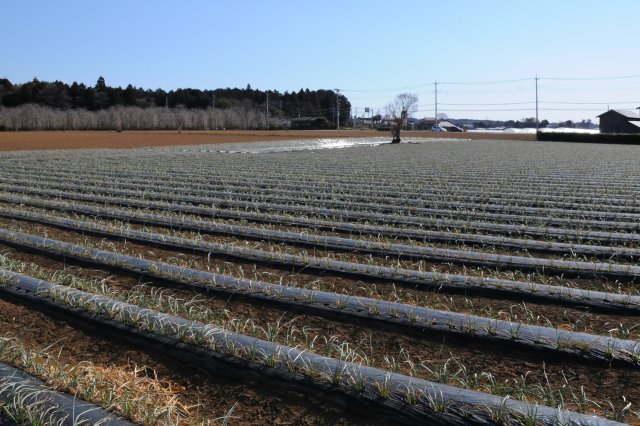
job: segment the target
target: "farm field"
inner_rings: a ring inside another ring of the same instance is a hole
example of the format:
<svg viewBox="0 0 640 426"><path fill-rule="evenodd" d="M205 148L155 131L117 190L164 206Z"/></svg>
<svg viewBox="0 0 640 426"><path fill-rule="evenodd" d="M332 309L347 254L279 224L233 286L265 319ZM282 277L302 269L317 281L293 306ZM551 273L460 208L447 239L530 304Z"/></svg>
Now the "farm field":
<svg viewBox="0 0 640 426"><path fill-rule="evenodd" d="M314 150L263 149L253 154L228 146L187 145L149 149L27 150L0 152L0 362L17 367L55 387L137 424L595 424L640 423L640 265L640 152L633 146L494 140L417 139L417 143ZM0 404L10 418L29 409Z"/></svg>
<svg viewBox="0 0 640 426"><path fill-rule="evenodd" d="M230 143L265 142L265 141L278 142L292 140L328 138L374 138L385 137L390 139L389 132L374 131L362 129L357 130L347 129L345 130L239 130L191 131L176 132L172 131L127 131L123 132L107 131L98 132L80 131L67 131L0 132L0 151L59 149L76 149L99 148L127 149L132 148ZM517 134L449 133L442 134L425 131L403 132L403 139L422 138L427 137L432 138L497 139L535 140L535 135Z"/></svg>

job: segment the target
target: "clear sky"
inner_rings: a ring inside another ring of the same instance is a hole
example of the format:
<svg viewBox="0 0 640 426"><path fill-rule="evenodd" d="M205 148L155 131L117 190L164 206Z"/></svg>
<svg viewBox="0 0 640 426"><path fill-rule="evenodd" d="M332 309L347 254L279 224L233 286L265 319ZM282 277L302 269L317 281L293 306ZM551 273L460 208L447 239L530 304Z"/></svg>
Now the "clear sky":
<svg viewBox="0 0 640 426"><path fill-rule="evenodd" d="M258 0L112 0L105 2L86 0L4 0L0 28L0 76L17 83L38 79L93 84L102 74L108 85L171 89L190 87L202 89L251 86L260 90L341 89L360 116L365 107L382 110L395 95L404 91L418 94L420 102L418 117L434 115L434 82L438 80L438 111L454 118L482 118L515 119L535 116L535 76L539 77L540 120L593 119L608 107L634 109L640 106L640 0L447 0L352 1Z"/></svg>

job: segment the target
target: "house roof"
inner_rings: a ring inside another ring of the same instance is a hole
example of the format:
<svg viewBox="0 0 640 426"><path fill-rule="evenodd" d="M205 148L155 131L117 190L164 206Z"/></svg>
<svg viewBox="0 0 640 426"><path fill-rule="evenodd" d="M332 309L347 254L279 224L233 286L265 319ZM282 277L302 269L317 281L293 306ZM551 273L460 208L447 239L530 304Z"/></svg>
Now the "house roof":
<svg viewBox="0 0 640 426"><path fill-rule="evenodd" d="M621 115L630 120L640 120L640 115L632 111L628 110L610 110L606 112L597 116L598 117L600 117L606 114L615 113Z"/></svg>
<svg viewBox="0 0 640 426"><path fill-rule="evenodd" d="M640 128L640 121L629 121L629 125L630 124L636 127Z"/></svg>
<svg viewBox="0 0 640 426"><path fill-rule="evenodd" d="M456 125L449 121L443 120L438 123L441 127L445 127L445 128L449 127L453 128L457 128L461 129L460 127Z"/></svg>
<svg viewBox="0 0 640 426"><path fill-rule="evenodd" d="M320 117L296 117L294 118L293 118L289 121L296 122L301 122L312 121Z"/></svg>

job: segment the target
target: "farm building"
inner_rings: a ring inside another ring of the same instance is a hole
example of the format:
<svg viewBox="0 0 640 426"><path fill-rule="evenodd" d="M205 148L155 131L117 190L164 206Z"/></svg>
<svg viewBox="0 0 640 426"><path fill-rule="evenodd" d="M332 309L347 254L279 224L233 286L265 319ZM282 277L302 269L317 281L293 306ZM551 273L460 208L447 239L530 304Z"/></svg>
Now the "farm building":
<svg viewBox="0 0 640 426"><path fill-rule="evenodd" d="M435 118L429 117L420 120L416 122L415 129L418 130L431 130L432 126L438 125L444 128L450 132L463 132L464 129L450 121L446 120L442 120L437 122Z"/></svg>
<svg viewBox="0 0 640 426"><path fill-rule="evenodd" d="M599 115L600 123L599 127L601 133L623 133L640 134L640 115L632 111L624 110L611 110Z"/></svg>
<svg viewBox="0 0 640 426"><path fill-rule="evenodd" d="M438 125L444 128L449 132L464 132L464 129L460 127L449 121L439 121Z"/></svg>
<svg viewBox="0 0 640 426"><path fill-rule="evenodd" d="M325 117L297 117L290 120L291 130L310 130L325 129L331 127L330 123L328 121Z"/></svg>
<svg viewBox="0 0 640 426"><path fill-rule="evenodd" d="M436 123L436 122L435 118L430 117L426 117L426 118L419 120L416 125L416 130L430 130Z"/></svg>

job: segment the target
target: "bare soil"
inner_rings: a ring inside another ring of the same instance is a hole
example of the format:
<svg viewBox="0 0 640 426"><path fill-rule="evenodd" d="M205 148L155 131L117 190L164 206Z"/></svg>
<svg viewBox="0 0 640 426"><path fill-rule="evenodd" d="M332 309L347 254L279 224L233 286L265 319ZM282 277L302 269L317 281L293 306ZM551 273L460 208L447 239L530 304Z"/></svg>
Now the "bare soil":
<svg viewBox="0 0 640 426"><path fill-rule="evenodd" d="M0 151L66 149L109 148L118 149L187 145L213 144L243 142L283 141L301 139L359 137L378 137L389 136L389 132L365 130L288 131L284 130L275 131L261 130L243 131L230 130L228 131L130 131L121 132L109 131L82 131L78 132L64 131L6 132L0 132ZM535 140L535 135L490 133L485 134L473 133L448 133L421 131L408 131L401 134L406 139L413 137L508 140Z"/></svg>

